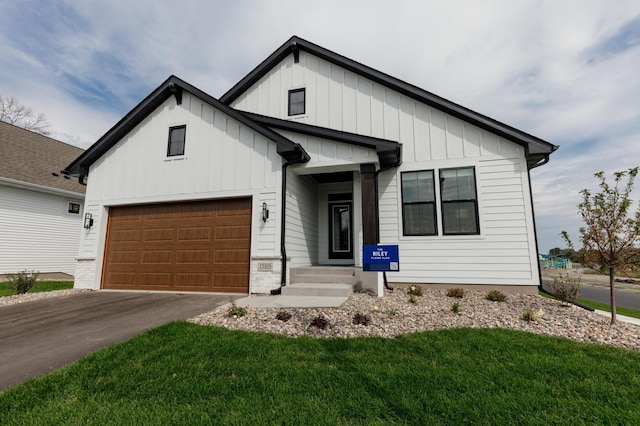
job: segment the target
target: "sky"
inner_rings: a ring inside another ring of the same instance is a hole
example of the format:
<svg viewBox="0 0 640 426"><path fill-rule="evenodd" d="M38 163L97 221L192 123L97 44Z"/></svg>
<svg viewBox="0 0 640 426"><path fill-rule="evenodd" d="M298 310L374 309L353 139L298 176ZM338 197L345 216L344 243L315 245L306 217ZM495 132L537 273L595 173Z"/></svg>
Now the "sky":
<svg viewBox="0 0 640 426"><path fill-rule="evenodd" d="M217 98L223 94L289 38L293 34L559 146L548 164L531 171L539 249L543 253L554 247L566 247L559 234L566 229L577 243L581 221L577 211L581 188L596 189L595 173L603 170L610 180L613 172L640 165L640 0L457 0L379 1L201 0L20 1L0 0L0 96L15 96L20 103L46 115L54 138L86 149L168 77L173 74ZM633 196L637 203L640 196L640 182Z"/></svg>

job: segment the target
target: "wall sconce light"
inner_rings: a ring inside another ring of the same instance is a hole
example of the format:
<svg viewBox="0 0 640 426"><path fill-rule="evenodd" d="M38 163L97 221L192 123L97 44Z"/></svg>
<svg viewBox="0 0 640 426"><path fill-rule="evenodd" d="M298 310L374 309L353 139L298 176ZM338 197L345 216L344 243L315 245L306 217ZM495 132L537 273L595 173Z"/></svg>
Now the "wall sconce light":
<svg viewBox="0 0 640 426"><path fill-rule="evenodd" d="M262 208L262 218L263 222L266 222L269 217L269 212L268 207L266 203L263 203Z"/></svg>
<svg viewBox="0 0 640 426"><path fill-rule="evenodd" d="M90 229L93 225L93 221L92 214L90 213L85 213L84 222L84 228L86 229Z"/></svg>

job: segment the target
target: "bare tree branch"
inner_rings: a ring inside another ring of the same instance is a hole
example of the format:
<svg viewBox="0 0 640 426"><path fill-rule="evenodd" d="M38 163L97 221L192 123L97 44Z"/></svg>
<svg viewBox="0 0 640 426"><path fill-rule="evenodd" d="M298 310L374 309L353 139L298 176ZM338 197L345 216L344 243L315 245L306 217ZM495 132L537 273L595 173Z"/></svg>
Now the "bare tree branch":
<svg viewBox="0 0 640 426"><path fill-rule="evenodd" d="M50 125L44 114L40 113L36 115L31 108L20 104L14 96L6 97L0 96L0 120L25 129L45 135L50 134Z"/></svg>

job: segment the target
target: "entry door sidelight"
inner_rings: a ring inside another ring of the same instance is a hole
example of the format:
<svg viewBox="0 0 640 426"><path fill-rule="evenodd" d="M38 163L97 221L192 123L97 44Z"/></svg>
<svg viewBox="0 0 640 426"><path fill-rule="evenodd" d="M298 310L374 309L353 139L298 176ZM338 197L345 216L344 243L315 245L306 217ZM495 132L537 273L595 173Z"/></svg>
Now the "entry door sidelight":
<svg viewBox="0 0 640 426"><path fill-rule="evenodd" d="M352 223L352 202L329 202L329 258L332 259L353 259Z"/></svg>

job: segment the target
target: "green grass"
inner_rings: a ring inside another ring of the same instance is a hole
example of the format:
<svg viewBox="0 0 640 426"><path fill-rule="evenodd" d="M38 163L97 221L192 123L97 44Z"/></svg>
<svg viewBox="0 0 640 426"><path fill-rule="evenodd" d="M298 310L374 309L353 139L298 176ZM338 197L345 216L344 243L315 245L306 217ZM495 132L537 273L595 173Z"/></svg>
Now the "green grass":
<svg viewBox="0 0 640 426"><path fill-rule="evenodd" d="M609 303L604 303L583 299L578 299L578 302L592 308L604 311L609 312L611 311ZM616 306L616 313L618 314L627 316L635 318L640 318L640 311L634 309Z"/></svg>
<svg viewBox="0 0 640 426"><path fill-rule="evenodd" d="M576 301L586 306L602 311L611 312L610 305L607 303L603 303L580 298ZM616 313L618 314L640 319L640 311L633 309L624 307L616 306ZM539 295L549 298L555 298L548 294L539 291Z"/></svg>
<svg viewBox="0 0 640 426"><path fill-rule="evenodd" d="M34 285L30 290L29 293L51 291L56 290L69 289L73 288L73 281L37 281ZM9 286L7 282L0 282L0 296L8 296L16 294Z"/></svg>
<svg viewBox="0 0 640 426"><path fill-rule="evenodd" d="M154 329L124 343L107 348L51 374L0 393L0 425L60 424L71 425L89 424L110 425L135 424L155 425L230 424L372 425L405 424L640 424L640 353L604 345L582 344L568 340L502 329L453 329L402 336L395 339L371 338L325 340L291 338L176 322Z"/></svg>

